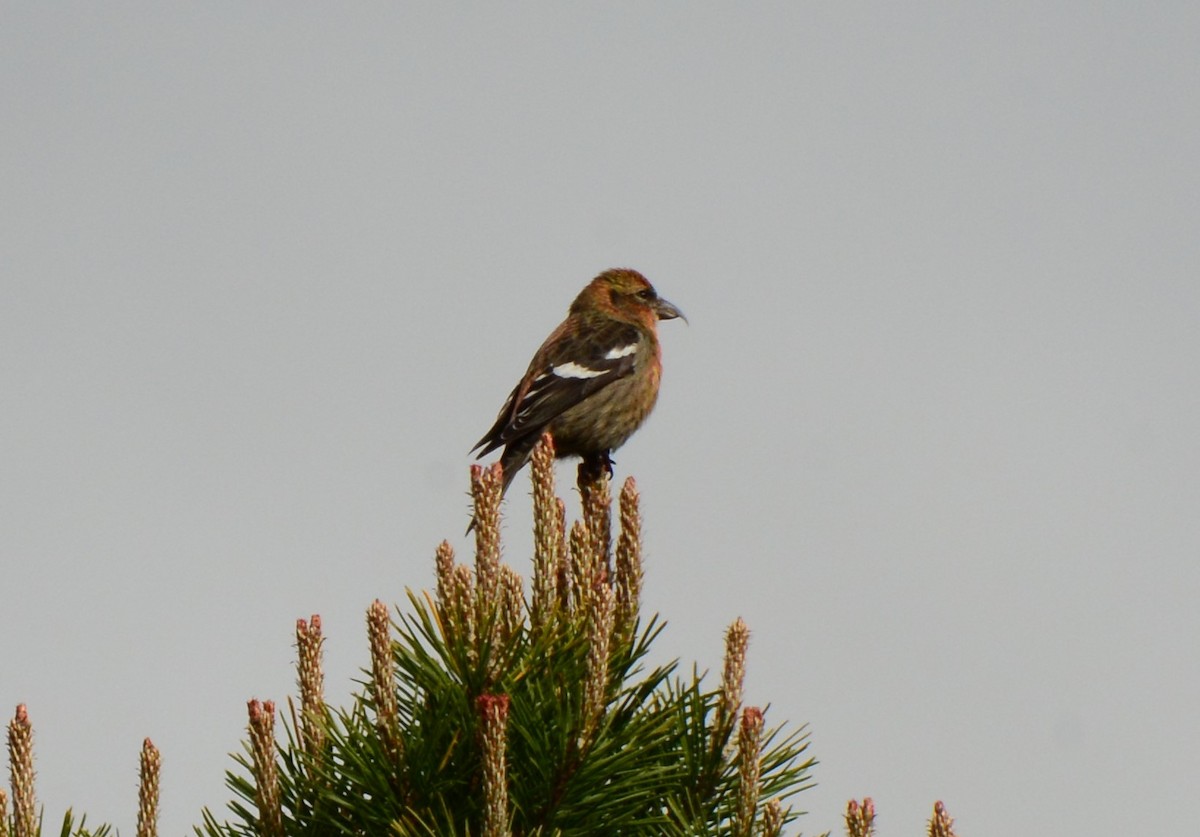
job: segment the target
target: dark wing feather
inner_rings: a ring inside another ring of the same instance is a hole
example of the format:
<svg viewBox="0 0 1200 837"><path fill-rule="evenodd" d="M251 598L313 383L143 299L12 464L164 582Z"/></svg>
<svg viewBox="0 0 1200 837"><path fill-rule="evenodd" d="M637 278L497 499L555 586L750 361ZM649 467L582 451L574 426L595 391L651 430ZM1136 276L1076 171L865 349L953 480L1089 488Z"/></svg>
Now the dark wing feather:
<svg viewBox="0 0 1200 837"><path fill-rule="evenodd" d="M557 330L535 357L524 377L510 394L494 425L476 445L480 457L516 439L537 434L564 412L613 382L631 373L636 365L637 351L610 358L610 352L636 345L642 339L639 330L630 324L612 321L583 335L575 334L560 335Z"/></svg>

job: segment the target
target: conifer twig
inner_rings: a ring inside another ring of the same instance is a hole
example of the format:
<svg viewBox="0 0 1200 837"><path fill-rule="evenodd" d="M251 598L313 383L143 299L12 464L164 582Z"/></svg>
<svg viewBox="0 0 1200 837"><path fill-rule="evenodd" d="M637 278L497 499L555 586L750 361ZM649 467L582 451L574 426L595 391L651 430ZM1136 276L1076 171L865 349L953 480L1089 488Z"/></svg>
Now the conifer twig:
<svg viewBox="0 0 1200 837"><path fill-rule="evenodd" d="M587 616L588 640L589 644L586 679L584 689L583 727L580 745L581 749L587 749L595 735L606 706L608 690L608 668L615 611L615 596L613 588L602 580L597 580L590 595Z"/></svg>
<svg viewBox="0 0 1200 837"><path fill-rule="evenodd" d="M500 570L500 595L501 607L499 616L501 645L506 649L525 624L525 604L522 578L513 568L506 564L502 564Z"/></svg>
<svg viewBox="0 0 1200 837"><path fill-rule="evenodd" d="M145 738L141 752L139 768L139 803L137 825L137 837L157 837L158 810L160 795L160 783L161 761L160 753L149 738Z"/></svg>
<svg viewBox="0 0 1200 837"><path fill-rule="evenodd" d="M403 755L403 745L400 735L398 706L395 688L394 662L390 632L391 625L387 606L377 598L367 611L368 633L372 666L370 689L375 708L376 727L388 756L394 764L398 764Z"/></svg>
<svg viewBox="0 0 1200 837"><path fill-rule="evenodd" d="M472 492L475 500L476 544L475 583L475 629L476 653L487 667L489 680L494 679L501 630L501 578L499 510L503 485L503 471L500 462L488 467L472 466ZM481 656L485 653L489 655L486 660Z"/></svg>
<svg viewBox="0 0 1200 837"><path fill-rule="evenodd" d="M554 478L554 448L552 436L546 432L534 449L531 459L531 476L533 489L534 539L534 562L530 616L531 627L536 631L548 623L550 612L555 605L556 577L561 558L559 552L563 545L562 520L559 515Z"/></svg>
<svg viewBox="0 0 1200 837"><path fill-rule="evenodd" d="M470 568L463 564L456 564L453 569L451 577L451 618L448 623L449 636L455 638L469 649L472 660L477 660L477 649L475 645L476 630L475 607L475 587Z"/></svg>
<svg viewBox="0 0 1200 837"><path fill-rule="evenodd" d="M497 586L499 582L500 540L499 512L503 480L502 466L498 462L487 468L477 465L471 466L471 485L475 508L476 568L476 602L479 625L489 620L496 603Z"/></svg>
<svg viewBox="0 0 1200 837"><path fill-rule="evenodd" d="M594 581L594 556L591 539L584 522L577 519L572 525L569 542L571 581L570 586L572 611L581 612L586 609Z"/></svg>
<svg viewBox="0 0 1200 837"><path fill-rule="evenodd" d="M485 694L477 698L476 705L481 717L480 737L481 741L483 770L484 814L483 837L509 837L508 810L508 792L505 756L509 696Z"/></svg>
<svg viewBox="0 0 1200 837"><path fill-rule="evenodd" d="M448 623L451 619L454 585L453 576L455 565L455 553L451 544L444 539L438 546L435 553L436 600L439 618Z"/></svg>
<svg viewBox="0 0 1200 837"><path fill-rule="evenodd" d="M748 707L743 711L738 740L739 764L739 788L737 808L737 834L741 837L751 837L756 812L759 789L760 767L759 756L764 721L762 709L755 707Z"/></svg>
<svg viewBox="0 0 1200 837"><path fill-rule="evenodd" d="M555 503L558 521L556 529L560 537L560 543L558 549L558 564L556 568L556 586L557 606L564 614L569 612L572 605L571 587L573 575L572 557L568 545L568 530L566 524L566 511L565 502L560 498L556 498Z"/></svg>
<svg viewBox="0 0 1200 837"><path fill-rule="evenodd" d="M308 622L298 618L296 627L297 667L298 687L301 699L300 735L303 748L311 756L316 757L324 748L324 733L321 721L325 709L323 688L324 682L322 653L323 639L320 616L314 613Z"/></svg>
<svg viewBox="0 0 1200 837"><path fill-rule="evenodd" d="M722 738L727 734L735 719L742 702L746 665L746 661L750 631L745 622L739 617L727 628L721 685L721 695L717 711L717 723L718 737Z"/></svg>
<svg viewBox="0 0 1200 837"><path fill-rule="evenodd" d="M845 817L846 828L848 837L873 837L875 830L874 824L875 816L875 807L873 801L870 797L865 797L860 803L852 799L848 802Z"/></svg>
<svg viewBox="0 0 1200 837"><path fill-rule="evenodd" d="M762 815L761 833L763 837L780 837L783 825L784 811L781 800L777 798L769 801L762 809Z"/></svg>
<svg viewBox="0 0 1200 837"><path fill-rule="evenodd" d="M13 796L13 837L34 837L38 832L38 821L34 785L33 738L31 721L25 704L19 704L16 708L15 715L8 725L8 744L11 785Z"/></svg>
<svg viewBox="0 0 1200 837"><path fill-rule="evenodd" d="M583 518L591 543L593 554L597 563L602 564L608 575L610 570L611 542L611 501L609 467L607 460L601 462L585 457L578 469L578 487L581 495L583 511Z"/></svg>
<svg viewBox="0 0 1200 837"><path fill-rule="evenodd" d="M634 478L630 476L624 482L619 498L620 531L615 552L616 626L615 633L620 642L625 643L631 640L635 631L639 611L643 578L641 528L641 517L639 505L639 496Z"/></svg>
<svg viewBox="0 0 1200 837"><path fill-rule="evenodd" d="M949 815L942 801L935 802L933 815L929 823L929 827L928 831L929 837L956 837L955 833L953 829L954 821Z"/></svg>
<svg viewBox="0 0 1200 837"><path fill-rule="evenodd" d="M259 833L265 837L283 837L282 814L278 770L275 757L274 725L275 717L275 705L273 701L262 702L254 699L248 702L249 726L253 775L255 780L256 802L259 813Z"/></svg>

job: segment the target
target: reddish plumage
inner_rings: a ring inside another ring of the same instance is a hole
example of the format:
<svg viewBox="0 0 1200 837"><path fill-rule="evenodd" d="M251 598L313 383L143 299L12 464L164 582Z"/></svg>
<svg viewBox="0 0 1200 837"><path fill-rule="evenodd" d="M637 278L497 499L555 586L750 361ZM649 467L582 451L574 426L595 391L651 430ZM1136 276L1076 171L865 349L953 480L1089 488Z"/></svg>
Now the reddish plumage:
<svg viewBox="0 0 1200 837"><path fill-rule="evenodd" d="M661 377L661 350L657 334L657 320L683 317L677 307L660 298L642 274L630 269L610 269L593 279L572 302L567 318L550 335L535 354L524 376L510 394L492 427L475 446L480 457L503 446L504 490L528 460L540 434L548 430L554 438L557 457L577 455L606 462L609 453L622 445L635 432L655 406Z"/></svg>

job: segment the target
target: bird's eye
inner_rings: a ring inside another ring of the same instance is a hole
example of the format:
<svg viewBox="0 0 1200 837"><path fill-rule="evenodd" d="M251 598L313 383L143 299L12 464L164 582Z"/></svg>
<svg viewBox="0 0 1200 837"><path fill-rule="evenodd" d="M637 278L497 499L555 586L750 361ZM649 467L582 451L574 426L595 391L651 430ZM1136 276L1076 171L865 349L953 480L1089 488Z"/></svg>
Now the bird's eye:
<svg viewBox="0 0 1200 837"><path fill-rule="evenodd" d="M644 301L652 301L657 298L655 291L651 288L647 288L641 290L636 293L637 298Z"/></svg>

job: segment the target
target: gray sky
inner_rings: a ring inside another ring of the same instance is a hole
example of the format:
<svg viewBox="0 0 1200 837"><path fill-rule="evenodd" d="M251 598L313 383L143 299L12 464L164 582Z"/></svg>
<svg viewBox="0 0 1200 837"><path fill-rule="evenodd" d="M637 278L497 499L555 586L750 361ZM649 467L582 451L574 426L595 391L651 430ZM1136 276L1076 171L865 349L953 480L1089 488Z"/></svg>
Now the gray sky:
<svg viewBox="0 0 1200 837"><path fill-rule="evenodd" d="M1200 5L1011 3L535 6L507 10L386 4L6 4L0 15L0 283L0 637L0 712L26 701L36 726L40 797L53 824L68 805L133 833L139 742L148 735L163 749L163 832L183 834L205 805L224 811L223 774L242 736L248 697L284 699L293 691L293 620L317 612L326 624L329 697L341 703L367 658L362 616L371 599L431 585L433 547L448 536L465 559L467 456L537 346L587 279L610 265L640 268L692 321L663 324L666 370L658 412L617 458L618 476L637 475L647 511L647 606L670 622L658 652L718 668L724 627L740 614L753 629L747 700L771 705L767 720L811 723L818 788L798 797L806 833L837 827L847 797L874 796L885 835L919 834L935 799L944 799L965 835L1179 833L1191 827L1200 756L1198 640L1200 633L1200 275ZM527 482L510 496L507 560L528 572Z"/></svg>

